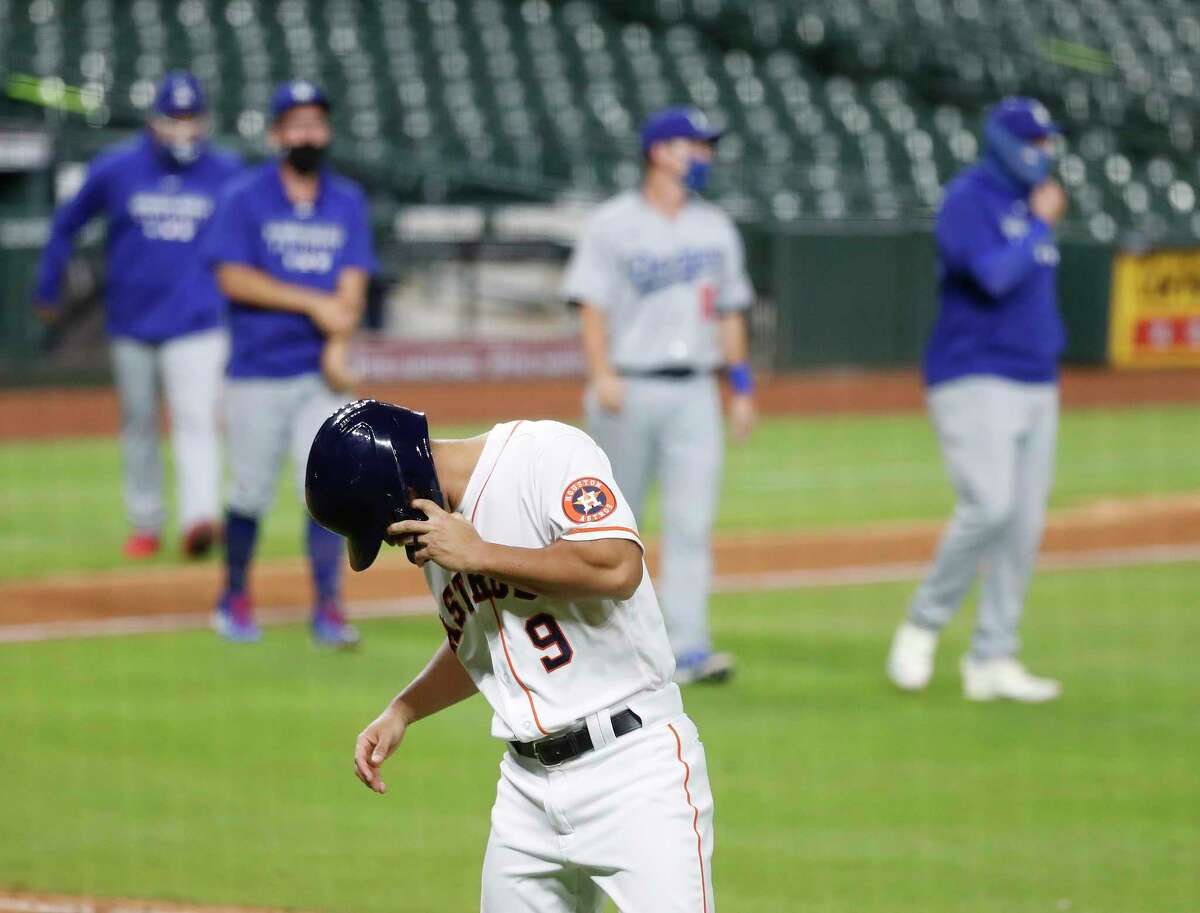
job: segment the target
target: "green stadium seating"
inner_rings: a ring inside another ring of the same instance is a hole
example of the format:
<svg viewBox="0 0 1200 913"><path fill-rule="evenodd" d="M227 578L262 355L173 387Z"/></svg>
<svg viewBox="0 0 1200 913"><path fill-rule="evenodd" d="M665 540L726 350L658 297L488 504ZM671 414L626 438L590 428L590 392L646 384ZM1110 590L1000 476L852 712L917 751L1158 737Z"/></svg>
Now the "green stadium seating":
<svg viewBox="0 0 1200 913"><path fill-rule="evenodd" d="M91 121L131 122L149 102L155 81L167 68L190 67L207 83L218 132L261 150L266 124L263 112L275 82L296 75L322 81L334 99L341 160L399 197L414 195L605 193L637 179L637 124L651 110L672 103L694 103L730 127L715 175L714 195L746 219L787 222L815 219L927 220L937 205L942 184L977 155L980 114L997 96L1017 92L1041 96L1067 127L1061 176L1072 192L1071 229L1105 241L1131 231L1151 241L1200 235L1196 205L1195 129L1200 71L1200 12L1190 0L817 0L798 5L766 0L394 0L76 0L67 12L64 0L0 1L0 68L89 87L106 100Z"/></svg>

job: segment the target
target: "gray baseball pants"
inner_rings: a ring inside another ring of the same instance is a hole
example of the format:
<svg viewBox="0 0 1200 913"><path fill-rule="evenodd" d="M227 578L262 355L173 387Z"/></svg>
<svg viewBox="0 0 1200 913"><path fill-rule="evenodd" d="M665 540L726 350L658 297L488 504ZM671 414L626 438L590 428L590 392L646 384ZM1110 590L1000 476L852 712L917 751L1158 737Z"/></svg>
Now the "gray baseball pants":
<svg viewBox="0 0 1200 913"><path fill-rule="evenodd" d="M136 530L159 533L164 523L163 469L159 450L158 387L160 376L170 417L170 429L176 469L179 521L183 529L198 521L217 519L220 515L219 488L218 404L228 348L227 333L220 329L185 335L156 345L127 338L115 338L109 346L121 412L121 438L125 505L129 522Z"/></svg>
<svg viewBox="0 0 1200 913"><path fill-rule="evenodd" d="M589 391L584 403L589 431L609 457L618 485L640 522L646 497L653 478L659 479L662 505L662 560L656 587L675 656L711 649L708 615L708 600L712 574L711 534L716 515L723 458L723 423L717 381L710 373L687 378L627 377L624 407L616 414L603 410Z"/></svg>
<svg viewBox="0 0 1200 913"><path fill-rule="evenodd" d="M324 420L347 401L346 397L331 390L320 374L310 373L288 378L228 379L225 394L227 444L232 480L228 501L229 510L244 516L258 517L266 513L275 498L278 475L285 457L291 454L299 499L304 501L304 479L309 449Z"/></svg>
<svg viewBox="0 0 1200 913"><path fill-rule="evenodd" d="M1043 531L1046 504L1053 478L1059 406L1058 388L1053 384L1027 384L989 376L971 376L936 386L926 397L957 501L952 519L944 532L931 569L912 600L909 618L914 624L937 632L955 616L978 571L982 570L981 593L970 655L977 660L1014 656L1019 650L1018 626Z"/></svg>

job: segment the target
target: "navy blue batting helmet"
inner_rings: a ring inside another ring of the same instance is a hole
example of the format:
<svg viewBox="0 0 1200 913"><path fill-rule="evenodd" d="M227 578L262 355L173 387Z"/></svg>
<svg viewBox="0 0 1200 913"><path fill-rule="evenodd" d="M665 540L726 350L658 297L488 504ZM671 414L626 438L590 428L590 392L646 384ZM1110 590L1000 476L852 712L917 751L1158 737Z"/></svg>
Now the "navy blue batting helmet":
<svg viewBox="0 0 1200 913"><path fill-rule="evenodd" d="M425 514L411 506L414 498L424 498L445 506L432 456L427 419L423 413L375 400L361 400L341 408L324 422L311 445L306 468L305 498L308 511L317 523L347 539L350 564L355 571L363 571L375 561L390 523L408 519L427 519Z"/></svg>

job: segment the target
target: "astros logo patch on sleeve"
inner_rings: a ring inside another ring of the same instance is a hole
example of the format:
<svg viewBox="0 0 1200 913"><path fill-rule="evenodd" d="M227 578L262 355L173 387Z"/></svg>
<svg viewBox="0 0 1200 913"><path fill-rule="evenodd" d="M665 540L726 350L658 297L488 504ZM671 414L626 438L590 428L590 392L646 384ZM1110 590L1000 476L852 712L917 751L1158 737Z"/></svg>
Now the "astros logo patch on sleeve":
<svg viewBox="0 0 1200 913"><path fill-rule="evenodd" d="M616 499L610 487L599 479L585 477L576 480L569 485L563 493L562 504L565 515L574 522L583 523L597 522L609 516L617 508Z"/></svg>

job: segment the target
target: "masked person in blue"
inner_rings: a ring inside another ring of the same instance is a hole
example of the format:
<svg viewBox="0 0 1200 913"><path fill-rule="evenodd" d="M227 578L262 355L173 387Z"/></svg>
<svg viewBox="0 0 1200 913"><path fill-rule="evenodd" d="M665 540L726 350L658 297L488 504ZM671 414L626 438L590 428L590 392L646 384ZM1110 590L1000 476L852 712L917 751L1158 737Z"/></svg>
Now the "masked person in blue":
<svg viewBox="0 0 1200 913"><path fill-rule="evenodd" d="M56 213L37 277L35 305L47 322L58 317L61 286L76 234L97 215L106 219L106 321L116 386L120 403L125 505L131 532L124 549L128 558L147 558L158 551L165 519L162 466L159 452L158 387L161 382L170 415L184 553L193 557L204 555L218 536L220 464L216 412L227 348L222 299L200 253L220 191L242 167L237 157L209 145L206 100L195 77L176 71L161 81L144 134L102 153L92 162L79 192Z"/></svg>
<svg viewBox="0 0 1200 913"><path fill-rule="evenodd" d="M887 664L888 677L902 690L922 690L930 680L939 632L958 610L977 573L982 575L978 615L970 651L961 664L965 697L974 700L1050 701L1061 693L1059 682L1030 674L1018 659L1018 627L1042 534L1046 504L1052 483L1058 418L1058 359L1066 339L1057 307L1056 278L1059 255L1053 230L1067 207L1064 189L1050 177L1058 129L1043 104L1029 98L1006 98L986 116L983 160L959 175L947 186L937 224L940 310L924 359L928 405L958 502L939 546L931 569L914 596L907 619L896 632Z"/></svg>
<svg viewBox="0 0 1200 913"><path fill-rule="evenodd" d="M229 303L231 346L225 397L227 442L232 479L226 514L226 587L214 617L215 630L229 641L248 642L259 640L248 587L248 575L261 520L274 498L278 474L285 456L291 454L301 501L309 446L325 419L350 398L322 373L329 344L340 345L360 320L374 260L367 203L359 186L330 169L325 160L333 137L327 96L312 82L297 80L280 85L272 98L270 139L280 155L236 180L222 198L206 256ZM340 603L342 538L309 520L305 540L315 588L312 634L317 645L347 647L357 644L358 632L345 620Z"/></svg>

